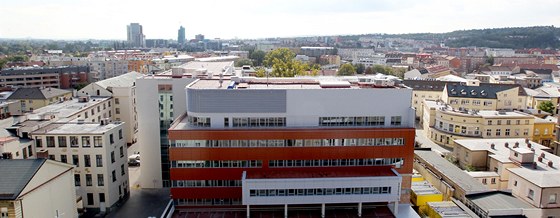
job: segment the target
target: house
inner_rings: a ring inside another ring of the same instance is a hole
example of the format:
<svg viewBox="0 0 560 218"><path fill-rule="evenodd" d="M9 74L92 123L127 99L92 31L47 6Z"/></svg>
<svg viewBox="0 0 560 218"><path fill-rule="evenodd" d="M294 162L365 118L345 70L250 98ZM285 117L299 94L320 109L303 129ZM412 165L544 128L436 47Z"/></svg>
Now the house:
<svg viewBox="0 0 560 218"><path fill-rule="evenodd" d="M6 99L11 100L16 100L21 102L21 110L25 112L32 111L48 105L68 100L73 96L71 91L54 88L18 88Z"/></svg>

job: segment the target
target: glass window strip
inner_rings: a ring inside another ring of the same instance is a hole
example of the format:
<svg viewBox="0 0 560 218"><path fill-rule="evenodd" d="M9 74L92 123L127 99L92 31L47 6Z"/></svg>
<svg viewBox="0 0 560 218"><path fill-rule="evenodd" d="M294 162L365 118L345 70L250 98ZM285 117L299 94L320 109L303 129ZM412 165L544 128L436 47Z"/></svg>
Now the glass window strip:
<svg viewBox="0 0 560 218"><path fill-rule="evenodd" d="M349 138L347 139L293 139L283 140L279 139L263 140L176 140L173 145L176 147L312 147L335 146L400 146L404 145L404 138Z"/></svg>
<svg viewBox="0 0 560 218"><path fill-rule="evenodd" d="M351 188L329 188L307 189L253 189L249 190L249 197L273 197L296 196L320 196L353 195L365 195L388 194L392 194L392 187L355 187Z"/></svg>

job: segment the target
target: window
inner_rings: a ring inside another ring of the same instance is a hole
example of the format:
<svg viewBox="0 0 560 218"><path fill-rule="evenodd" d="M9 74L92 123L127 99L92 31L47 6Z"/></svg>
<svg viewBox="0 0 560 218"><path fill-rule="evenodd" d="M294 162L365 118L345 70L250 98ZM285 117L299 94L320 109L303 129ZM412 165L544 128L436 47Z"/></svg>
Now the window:
<svg viewBox="0 0 560 218"><path fill-rule="evenodd" d="M119 129L118 133L119 137L119 139L123 139L123 133L122 129Z"/></svg>
<svg viewBox="0 0 560 218"><path fill-rule="evenodd" d="M87 205L94 205L94 202L93 193L87 193Z"/></svg>
<svg viewBox="0 0 560 218"><path fill-rule="evenodd" d="M112 172L112 181L115 182L116 180L116 173L114 169Z"/></svg>
<svg viewBox="0 0 560 218"><path fill-rule="evenodd" d="M115 108L115 114L120 114L120 108Z"/></svg>
<svg viewBox="0 0 560 218"><path fill-rule="evenodd" d="M516 120L516 125L520 125L520 120Z"/></svg>
<svg viewBox="0 0 560 218"><path fill-rule="evenodd" d="M392 116L391 119L391 125L396 126L400 126L401 124L401 116Z"/></svg>
<svg viewBox="0 0 560 218"><path fill-rule="evenodd" d="M486 135L489 136L493 135L492 134L492 130L491 129L487 129L486 131Z"/></svg>
<svg viewBox="0 0 560 218"><path fill-rule="evenodd" d="M501 129L496 129L496 136L501 136Z"/></svg>
<svg viewBox="0 0 560 218"><path fill-rule="evenodd" d="M94 143L94 147L102 147L103 145L102 141L102 137L100 136L95 136L93 137Z"/></svg>
<svg viewBox="0 0 560 218"><path fill-rule="evenodd" d="M104 175L102 174L97 174L97 182L98 184L96 185L100 186L104 186Z"/></svg>
<svg viewBox="0 0 560 218"><path fill-rule="evenodd" d="M534 197L534 191L532 189L528 189L528 193L527 197L530 199L533 199Z"/></svg>
<svg viewBox="0 0 560 218"><path fill-rule="evenodd" d="M90 138L89 136L82 136L82 147L91 147L91 143Z"/></svg>
<svg viewBox="0 0 560 218"><path fill-rule="evenodd" d="M47 147L55 147L55 140L54 136L47 136L46 139L46 143Z"/></svg>
<svg viewBox="0 0 560 218"><path fill-rule="evenodd" d="M524 129L523 135L526 136L530 135L529 134L529 129Z"/></svg>
<svg viewBox="0 0 560 218"><path fill-rule="evenodd" d="M501 125L501 120L497 120L497 125Z"/></svg>
<svg viewBox="0 0 560 218"><path fill-rule="evenodd" d="M70 136L70 146L73 147L79 147L78 138L77 136Z"/></svg>
<svg viewBox="0 0 560 218"><path fill-rule="evenodd" d="M114 101L115 99L115 103L116 105L120 104L120 102L119 98L115 98ZM110 106L110 105L109 104L109 106Z"/></svg>
<svg viewBox="0 0 560 218"><path fill-rule="evenodd" d="M505 134L506 136L510 136L510 129L505 129Z"/></svg>
<svg viewBox="0 0 560 218"><path fill-rule="evenodd" d="M555 204L557 199L557 194L553 194L549 195L549 204Z"/></svg>
<svg viewBox="0 0 560 218"><path fill-rule="evenodd" d="M58 146L61 147L67 147L67 143L66 138L65 136L59 136L57 137L58 141Z"/></svg>
<svg viewBox="0 0 560 218"><path fill-rule="evenodd" d="M488 120L488 125L492 125L492 120Z"/></svg>
<svg viewBox="0 0 560 218"><path fill-rule="evenodd" d="M96 167L103 167L102 155L96 155Z"/></svg>
<svg viewBox="0 0 560 218"><path fill-rule="evenodd" d="M484 178L483 177L482 182L485 186L487 184L487 180L488 179Z"/></svg>
<svg viewBox="0 0 560 218"><path fill-rule="evenodd" d="M90 155L84 155L84 166L87 167L91 167L91 162Z"/></svg>
<svg viewBox="0 0 560 218"><path fill-rule="evenodd" d="M511 120L506 120L506 125L511 125Z"/></svg>
<svg viewBox="0 0 560 218"><path fill-rule="evenodd" d="M114 163L115 161L115 156L114 151L112 151L110 157L111 155L111 163Z"/></svg>
<svg viewBox="0 0 560 218"><path fill-rule="evenodd" d="M491 184L496 184L496 178L491 178Z"/></svg>
<svg viewBox="0 0 560 218"><path fill-rule="evenodd" d="M517 186L517 181L514 181L514 186Z"/></svg>
<svg viewBox="0 0 560 218"><path fill-rule="evenodd" d="M101 202L105 202L105 194L103 193L99 193L99 201Z"/></svg>
<svg viewBox="0 0 560 218"><path fill-rule="evenodd" d="M125 174L125 168L123 163L121 166L121 175L124 176Z"/></svg>
<svg viewBox="0 0 560 218"><path fill-rule="evenodd" d="M113 134L110 134L109 136L111 146L113 143L114 145L114 139Z"/></svg>
<svg viewBox="0 0 560 218"><path fill-rule="evenodd" d="M86 186L92 186L92 176L93 175L89 174L84 175L86 176Z"/></svg>
<svg viewBox="0 0 560 218"><path fill-rule="evenodd" d="M55 155L48 155L48 159L53 160L55 160ZM23 152L23 153L25 157L26 152Z"/></svg>
<svg viewBox="0 0 560 218"><path fill-rule="evenodd" d="M73 162L73 166L74 165L77 167L79 167L79 156L77 155L72 155Z"/></svg>
<svg viewBox="0 0 560 218"><path fill-rule="evenodd" d="M123 156L124 158L124 150L122 145L119 149L121 159Z"/></svg>
<svg viewBox="0 0 560 218"><path fill-rule="evenodd" d="M67 163L67 155L61 155L60 161L64 163Z"/></svg>
<svg viewBox="0 0 560 218"><path fill-rule="evenodd" d="M42 140L38 137L34 139L36 140L35 141L36 147L42 147Z"/></svg>
<svg viewBox="0 0 560 218"><path fill-rule="evenodd" d="M81 186L81 181L80 174L74 174L75 180L75 186Z"/></svg>

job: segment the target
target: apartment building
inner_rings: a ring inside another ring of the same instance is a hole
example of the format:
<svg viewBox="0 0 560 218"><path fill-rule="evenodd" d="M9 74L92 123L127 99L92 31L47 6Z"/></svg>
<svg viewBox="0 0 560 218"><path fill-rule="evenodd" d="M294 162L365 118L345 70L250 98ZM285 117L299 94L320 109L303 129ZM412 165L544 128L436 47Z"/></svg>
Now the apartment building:
<svg viewBox="0 0 560 218"><path fill-rule="evenodd" d="M552 154L550 148L523 138L518 138L514 139L498 139L456 140L455 150L453 154L461 167L470 165L477 169L495 173L500 176L494 180L488 180L487 183L497 184L498 189L506 190L511 190L512 195L539 210L538 213L530 217L554 217L560 214L557 204L559 204L557 197L560 193L560 184L556 180L560 173L556 167L560 162L560 157Z"/></svg>
<svg viewBox="0 0 560 218"><path fill-rule="evenodd" d="M536 142L540 144L544 145L553 149L552 153L556 155L556 152L555 147L552 146L552 142L554 141L556 137L555 134L556 120L547 118L548 119L544 119L536 117L535 116L532 141Z"/></svg>
<svg viewBox="0 0 560 218"><path fill-rule="evenodd" d="M43 153L50 159L70 164L74 166L74 184L77 194L82 197L84 203L84 207L90 210L108 211L118 203L123 201L127 198L129 193L128 160L127 149L124 137L123 124L119 122L114 122L88 123L81 120L75 122L55 122L31 132L37 151Z"/></svg>
<svg viewBox="0 0 560 218"><path fill-rule="evenodd" d="M0 154L2 155L0 159L30 159L35 158L36 152L31 140L27 139L21 139L17 137L9 136L0 137Z"/></svg>
<svg viewBox="0 0 560 218"><path fill-rule="evenodd" d="M478 111L453 108L446 104L439 102L425 103L424 112L426 117L424 121L424 131L429 138L437 144L451 147L454 145L453 140L468 138L504 138L533 137L535 117L521 112L513 111Z"/></svg>
<svg viewBox="0 0 560 218"><path fill-rule="evenodd" d="M109 97L112 104L111 113L112 111L112 119L116 121L120 121L124 122L125 135L127 144L130 145L137 142L138 124L138 118L136 96L136 79L144 75L136 72L131 72L122 75L107 79L92 83L81 89L76 94L81 97L86 97L90 96L95 97Z"/></svg>
<svg viewBox="0 0 560 218"><path fill-rule="evenodd" d="M64 89L68 89L80 84L87 84L90 78L90 68L86 66L62 66L60 67L32 67L24 68L4 69L0 71L0 87L12 88L23 87L29 88L34 87L44 88L48 87Z"/></svg>
<svg viewBox="0 0 560 218"><path fill-rule="evenodd" d="M19 88L12 93L7 99L9 100L18 101L21 103L21 109L23 112L27 112L35 110L45 106L63 101L69 100L72 96L72 91L65 90L54 88L40 88L36 87L34 88Z"/></svg>
<svg viewBox="0 0 560 218"><path fill-rule="evenodd" d="M526 109L527 95L524 88L517 84L492 84L482 83L472 80L467 83L447 85L446 86L443 91L442 100L454 108L460 108L472 110L501 110Z"/></svg>
<svg viewBox="0 0 560 218"><path fill-rule="evenodd" d="M220 80L201 79L190 83L184 91L186 96L186 110L169 128L170 146L169 150L171 189L172 197L178 207L213 207L227 205L246 208L249 215L251 208L271 205L284 206L286 214L291 205L320 205L323 212L326 204L349 204L360 211L363 205L393 203L393 211L396 215L399 202L409 202L414 136L414 113L410 103L412 92L410 88L400 85L400 81L381 76L360 78L353 81L342 78L236 78ZM378 102L393 102L379 107Z"/></svg>
<svg viewBox="0 0 560 218"><path fill-rule="evenodd" d="M422 121L423 108L424 108L423 104L424 100L429 100L433 101L440 100L443 94L443 91L447 83L448 84L453 85L460 84L457 82L452 82L432 80L404 80L403 84L413 89L412 103L412 107L416 110L416 119Z"/></svg>
<svg viewBox="0 0 560 218"><path fill-rule="evenodd" d="M78 213L76 203L76 190L72 187L73 173L73 168L71 165L45 159L32 159L28 160L0 160L0 188L2 195L0 195L0 217L4 218L21 217L59 217L63 215L65 217L78 217Z"/></svg>

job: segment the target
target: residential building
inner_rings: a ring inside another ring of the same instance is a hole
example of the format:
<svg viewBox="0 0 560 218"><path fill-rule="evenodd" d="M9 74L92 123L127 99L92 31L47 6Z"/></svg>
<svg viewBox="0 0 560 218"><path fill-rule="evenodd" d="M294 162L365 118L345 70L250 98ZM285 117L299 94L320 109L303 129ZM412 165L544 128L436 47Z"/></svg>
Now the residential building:
<svg viewBox="0 0 560 218"><path fill-rule="evenodd" d="M15 115L22 115L21 103L20 101L0 100L0 119L5 119L11 117Z"/></svg>
<svg viewBox="0 0 560 218"><path fill-rule="evenodd" d="M424 117L424 126L427 137L437 144L453 147L453 140L468 138L506 138L529 137L533 137L534 123L535 117L521 112L513 111L482 111L459 109L452 108L446 104L438 102L426 103L425 101L424 116L429 116L430 118Z"/></svg>
<svg viewBox="0 0 560 218"><path fill-rule="evenodd" d="M78 91L77 95L81 97L111 97L110 102L112 103L108 105L110 111L109 114L112 114L111 118L116 121L120 121L124 122L125 140L128 145L130 145L137 142L138 125L138 121L136 89L136 79L144 75L136 72L131 72L119 76L92 83Z"/></svg>
<svg viewBox="0 0 560 218"><path fill-rule="evenodd" d="M481 82L471 80L466 83L446 85L441 99L452 107L457 109L461 108L471 110L501 110L526 109L527 95L524 88L517 84L497 84L479 83Z"/></svg>
<svg viewBox="0 0 560 218"><path fill-rule="evenodd" d="M74 165L74 184L77 194L82 197L84 203L84 207L90 210L109 211L113 207L117 207L119 202L123 202L129 195L128 159L126 143L124 139L123 124L119 122L115 122L87 123L80 120L79 122L52 123L37 130L30 133L39 152L44 152L50 159ZM68 186L73 183L67 183Z"/></svg>
<svg viewBox="0 0 560 218"><path fill-rule="evenodd" d="M78 217L76 192L72 184L74 176L73 169L71 165L45 159L31 159L27 160L0 160L0 188L2 195L0 195L0 216L4 218L21 217L59 217L63 215L65 217Z"/></svg>
<svg viewBox="0 0 560 218"><path fill-rule="evenodd" d="M520 167L515 161L509 158L512 150L516 150L529 147L526 145L530 144L531 148L546 151L552 151L547 147L523 138L512 138L510 139L465 139L455 140L455 146L452 154L454 160L459 167L473 171L468 173L473 177L478 179L481 183L492 189L504 190L509 189L508 185L510 178L510 172L506 169L511 168ZM486 181L482 180L486 177Z"/></svg>
<svg viewBox="0 0 560 218"><path fill-rule="evenodd" d="M8 98L8 100L17 101L21 102L21 111L26 112L35 110L48 105L58 103L72 99L72 91L65 90L54 88L40 88L36 87L34 88L19 88L12 93Z"/></svg>
<svg viewBox="0 0 560 218"><path fill-rule="evenodd" d="M305 46L300 48L300 52L297 54L305 55L311 57L320 58L321 55L334 55L336 52L334 48L335 47L305 47Z"/></svg>
<svg viewBox="0 0 560 218"><path fill-rule="evenodd" d="M548 217L560 214L560 210L556 205L558 201L557 197L560 193L560 184L554 178L560 176L560 172L556 167L560 162L560 157L549 152L553 151L547 147L523 138L516 139L462 140L456 140L457 146L460 150L453 153L460 163L475 165L484 162L486 170L495 172L500 175L500 189L504 189L511 190L511 194L525 203L530 205L538 209L538 213L529 217Z"/></svg>
<svg viewBox="0 0 560 218"><path fill-rule="evenodd" d="M143 34L143 30L142 26L138 23L131 23L131 24L127 26L127 42L131 47L135 47L140 48L145 47L145 35Z"/></svg>
<svg viewBox="0 0 560 218"><path fill-rule="evenodd" d="M1 155L0 159L30 159L35 158L36 152L31 140L27 139L19 139L18 137L6 136L4 137L0 137L0 153Z"/></svg>
<svg viewBox="0 0 560 218"><path fill-rule="evenodd" d="M432 101L441 100L444 88L446 84L459 84L455 82L438 81L434 80L404 80L403 84L413 89L412 103L412 107L416 109L416 117L418 120L422 120L423 108L424 108L423 103L424 100L430 100Z"/></svg>
<svg viewBox="0 0 560 218"><path fill-rule="evenodd" d="M95 79L94 81L107 79L128 73L129 64L127 60L118 59L101 57L92 58L87 62L89 66L92 71L96 72Z"/></svg>
<svg viewBox="0 0 560 218"><path fill-rule="evenodd" d="M507 66L488 66L480 69L480 72L488 75L497 77L498 76L508 76L512 75L512 68Z"/></svg>
<svg viewBox="0 0 560 218"><path fill-rule="evenodd" d="M529 97L528 98L527 106L536 109L538 109L540 104L544 102L550 101L554 107L552 111L552 115L556 115L560 113L560 108L557 106L560 105L560 92L559 87L553 86L544 86L533 90L528 90L527 92Z"/></svg>
<svg viewBox="0 0 560 218"><path fill-rule="evenodd" d="M554 147L551 147L552 143L555 139L555 131L556 121L535 117L532 141L536 142L545 146L550 147L553 149L552 153L556 154L557 151L554 150Z"/></svg>
<svg viewBox="0 0 560 218"><path fill-rule="evenodd" d="M203 41L205 38L203 34L198 34L196 35L195 36L195 40L198 41Z"/></svg>
<svg viewBox="0 0 560 218"><path fill-rule="evenodd" d="M171 188L172 197L178 207L213 207L227 205L250 209L264 206L283 205L286 213L290 205L321 205L324 212L325 204L349 203L358 208L366 204L383 204L392 203L393 212L397 214L398 203L409 202L414 136L414 113L409 100L412 94L411 88L400 85L400 81L380 75L355 79L337 78L235 78L220 80L200 79L189 84L185 89L186 109L169 128L170 145L169 152ZM393 103L377 107L372 107L372 102L389 102Z"/></svg>
<svg viewBox="0 0 560 218"><path fill-rule="evenodd" d="M26 88L32 88L36 87L41 88L46 88L50 87L54 88L67 89L74 87L81 84L87 84L89 81L90 68L86 66L64 66L60 67L36 67L26 68L4 69L0 71L0 87L13 88L25 87Z"/></svg>

